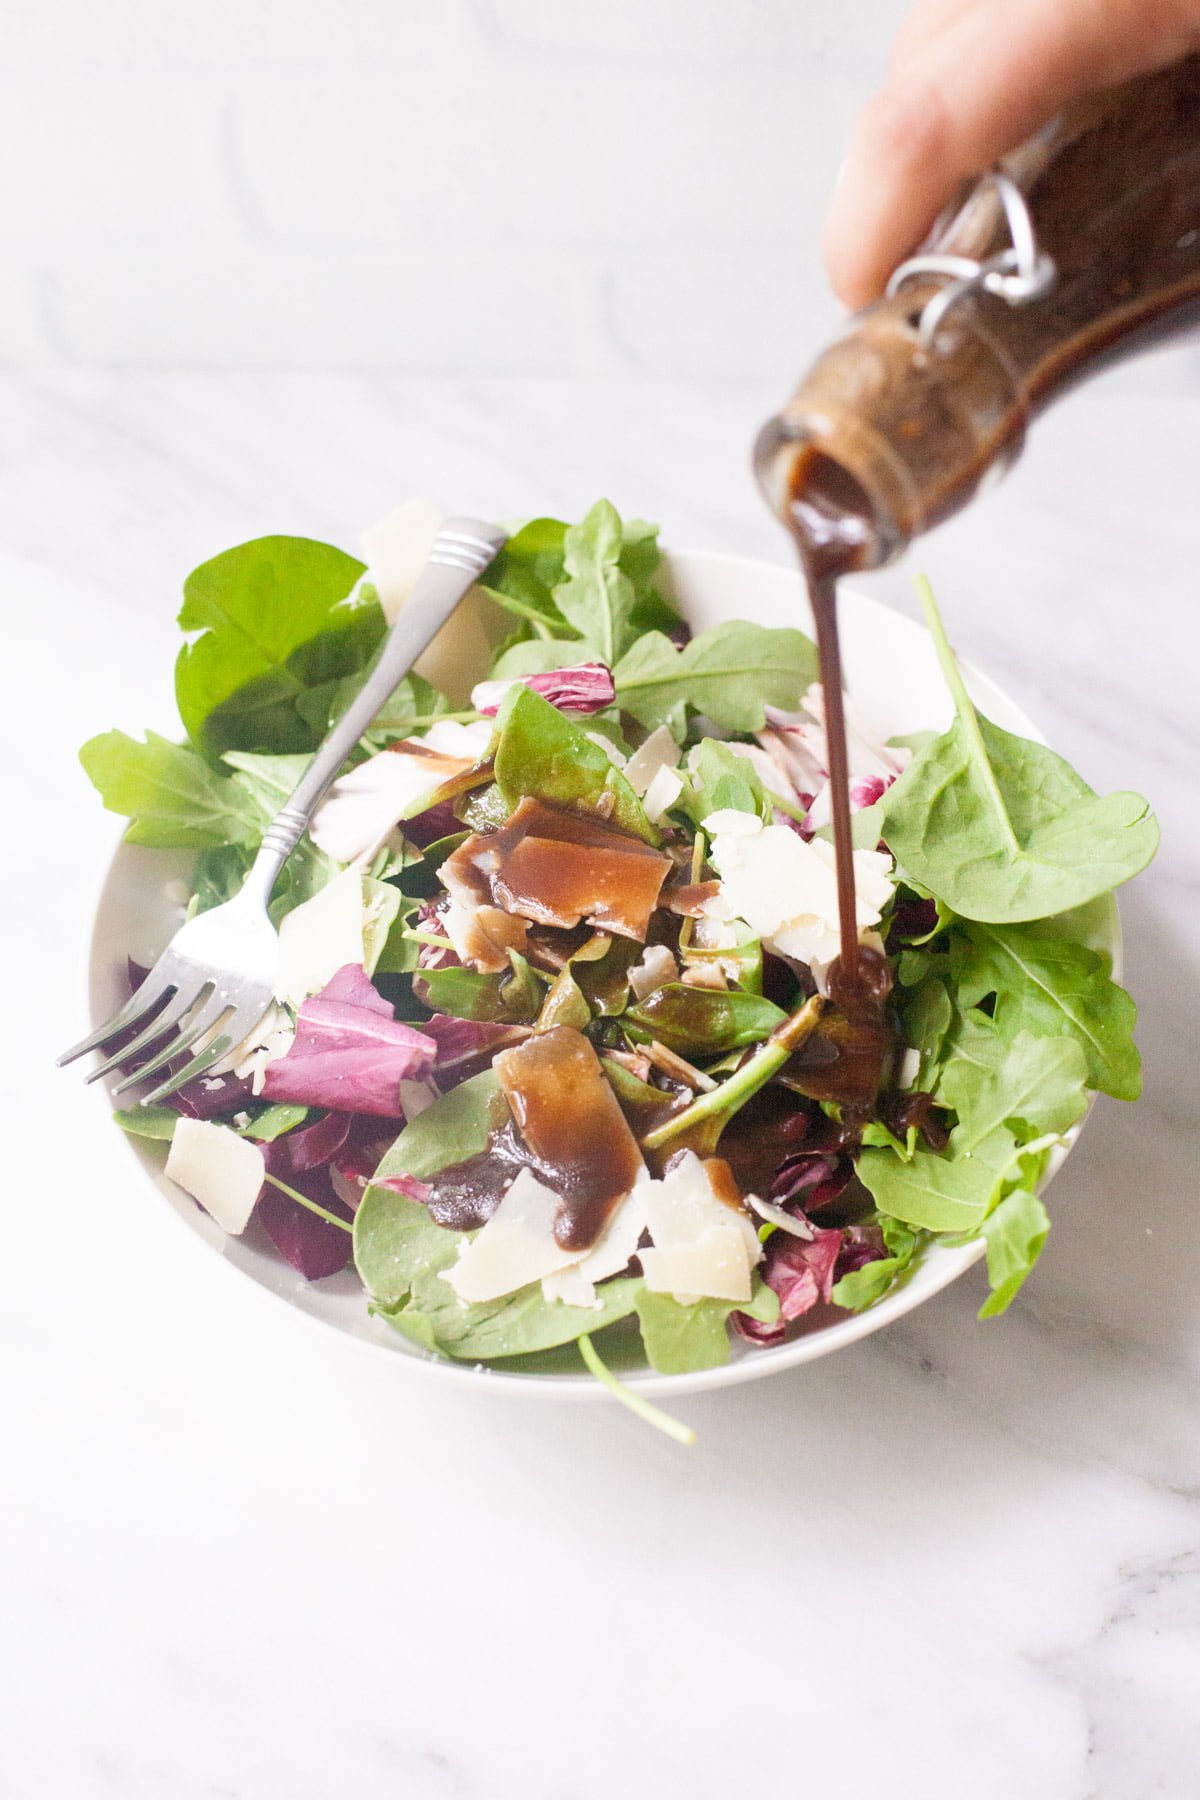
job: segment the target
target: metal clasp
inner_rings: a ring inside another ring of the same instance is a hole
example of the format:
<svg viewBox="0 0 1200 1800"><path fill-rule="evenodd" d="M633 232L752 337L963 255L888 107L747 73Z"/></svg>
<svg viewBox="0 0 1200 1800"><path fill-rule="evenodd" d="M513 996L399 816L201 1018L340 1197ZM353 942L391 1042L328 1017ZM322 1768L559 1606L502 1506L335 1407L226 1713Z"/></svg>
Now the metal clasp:
<svg viewBox="0 0 1200 1800"><path fill-rule="evenodd" d="M918 276L945 275L947 284L932 296L923 309L916 328L923 343L930 346L948 310L969 294L980 289L999 296L1012 305L1024 304L1047 293L1058 277L1053 258L1039 248L1026 199L1010 177L997 169L982 177L979 186L991 185L995 188L1003 207L1011 240L1009 247L982 261L962 256L932 252L908 258L895 269L885 291L890 299L908 280Z"/></svg>

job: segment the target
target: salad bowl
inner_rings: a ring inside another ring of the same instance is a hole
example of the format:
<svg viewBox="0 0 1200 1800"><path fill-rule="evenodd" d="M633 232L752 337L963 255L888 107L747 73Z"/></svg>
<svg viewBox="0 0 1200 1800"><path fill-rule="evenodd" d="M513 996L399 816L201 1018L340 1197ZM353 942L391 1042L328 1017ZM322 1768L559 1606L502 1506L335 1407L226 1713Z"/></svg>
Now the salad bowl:
<svg viewBox="0 0 1200 1800"><path fill-rule="evenodd" d="M126 1140L150 1184L207 1253L214 1269L218 1259L266 1294L369 1348L442 1379L539 1398L598 1399L605 1390L582 1369L573 1348L506 1366L455 1363L422 1350L369 1312L354 1269L310 1284L283 1262L254 1224L243 1236L229 1236L163 1173L156 1145L132 1136ZM851 589L839 595L846 686L870 728L882 739L949 725L953 710L933 644L916 622ZM620 1369L623 1381L642 1395L675 1398L760 1377L825 1356L890 1324L964 1274L984 1252L979 1238L967 1244L930 1244L908 1281L859 1314L822 1306L806 1319L799 1335L775 1346L759 1347L735 1341L728 1364L686 1373L657 1375L636 1358ZM97 911L90 960L90 1019L94 1025L110 1016L127 992L127 958L150 963L181 921L180 898L192 859L187 853L147 849L121 843L106 874ZM802 581L794 568L712 551L665 551L659 583L695 631L730 620L811 630L812 622ZM1022 710L991 679L963 664L962 671L971 697L996 725L1039 743L1046 742ZM1120 944L1116 905L1110 895L1088 908L1084 933L1089 947L1108 953L1119 978ZM1045 1181L1060 1168L1086 1121L1086 1115L1066 1132L1048 1160Z"/></svg>

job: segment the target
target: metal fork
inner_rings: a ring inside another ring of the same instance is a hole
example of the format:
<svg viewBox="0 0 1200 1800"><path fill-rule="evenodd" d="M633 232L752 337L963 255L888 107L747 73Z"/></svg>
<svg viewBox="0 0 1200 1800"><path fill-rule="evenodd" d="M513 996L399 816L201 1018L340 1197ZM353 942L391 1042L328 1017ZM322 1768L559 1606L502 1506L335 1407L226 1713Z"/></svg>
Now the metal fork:
<svg viewBox="0 0 1200 1800"><path fill-rule="evenodd" d="M241 890L232 900L184 922L131 998L112 1017L57 1059L61 1067L140 1024L138 1034L89 1073L89 1082L101 1078L170 1032L169 1042L113 1089L114 1096L158 1071L219 1027L199 1053L140 1099L143 1106L159 1100L203 1073L245 1038L264 1017L273 999L279 939L266 907L277 877L339 769L398 684L506 541L503 530L478 520L460 517L445 520L411 595L389 631L375 665L357 696L324 739L290 798L270 822Z"/></svg>

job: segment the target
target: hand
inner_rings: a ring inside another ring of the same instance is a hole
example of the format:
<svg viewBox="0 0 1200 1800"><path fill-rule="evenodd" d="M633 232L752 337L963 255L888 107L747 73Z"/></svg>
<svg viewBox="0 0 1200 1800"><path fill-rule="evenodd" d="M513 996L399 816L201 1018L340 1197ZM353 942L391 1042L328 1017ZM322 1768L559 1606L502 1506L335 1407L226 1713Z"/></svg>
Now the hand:
<svg viewBox="0 0 1200 1800"><path fill-rule="evenodd" d="M860 116L831 204L824 235L824 255L834 290L847 305L857 308L880 294L892 269L915 248L962 181L978 175L1077 97L1168 65L1200 47L1200 0L919 0L895 39L887 78Z"/></svg>

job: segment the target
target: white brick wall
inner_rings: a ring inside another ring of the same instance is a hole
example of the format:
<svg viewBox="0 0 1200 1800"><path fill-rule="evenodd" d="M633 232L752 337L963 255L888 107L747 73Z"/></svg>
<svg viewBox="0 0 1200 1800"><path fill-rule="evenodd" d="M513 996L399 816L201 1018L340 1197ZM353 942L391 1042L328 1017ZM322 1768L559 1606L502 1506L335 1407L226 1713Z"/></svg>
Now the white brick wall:
<svg viewBox="0 0 1200 1800"><path fill-rule="evenodd" d="M0 81L0 361L145 366L380 368L444 373L786 375L833 318L815 243L825 200L854 110L878 73L903 0L606 0L212 0L192 8L157 0L9 0Z"/></svg>

